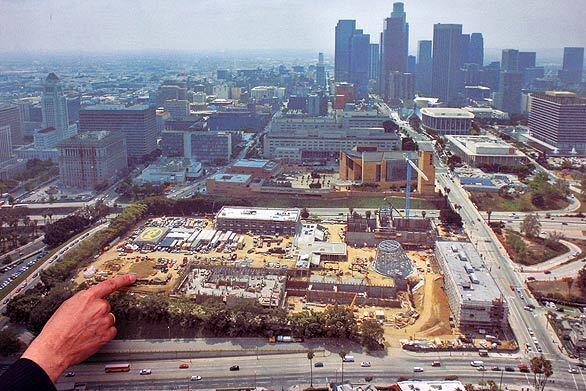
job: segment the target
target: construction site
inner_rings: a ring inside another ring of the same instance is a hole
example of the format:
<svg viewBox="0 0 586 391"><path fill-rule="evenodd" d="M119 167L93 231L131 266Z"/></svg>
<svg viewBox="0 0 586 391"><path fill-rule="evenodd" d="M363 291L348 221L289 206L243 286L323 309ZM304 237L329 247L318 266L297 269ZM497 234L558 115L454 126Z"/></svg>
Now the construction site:
<svg viewBox="0 0 586 391"><path fill-rule="evenodd" d="M423 340L446 344L457 342L460 334L444 284L444 274L434 252L434 244L441 234L431 219L401 217L385 207L368 216L348 215L345 223L302 219L299 209L223 207L214 218L184 217L163 217L150 219L141 223L128 235L104 251L75 278L78 283L93 284L120 273L137 273L137 284L130 289L139 292L184 295L200 302L213 298L220 298L227 303L235 299L253 300L266 307L286 309L291 312L302 311L321 311L329 304L347 305L355 312L358 320L375 319L383 325L387 343L397 347L409 340Z"/></svg>

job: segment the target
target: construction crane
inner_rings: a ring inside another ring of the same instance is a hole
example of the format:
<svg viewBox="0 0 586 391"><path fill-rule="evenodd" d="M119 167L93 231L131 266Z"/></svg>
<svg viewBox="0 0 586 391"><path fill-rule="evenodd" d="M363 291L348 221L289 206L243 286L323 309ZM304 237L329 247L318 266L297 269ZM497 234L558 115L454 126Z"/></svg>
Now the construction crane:
<svg viewBox="0 0 586 391"><path fill-rule="evenodd" d="M415 169L419 175L427 181L429 180L425 173L412 161L411 152L404 155L405 160L407 163L406 193L405 212L406 219L410 217L410 199L411 187L412 169Z"/></svg>

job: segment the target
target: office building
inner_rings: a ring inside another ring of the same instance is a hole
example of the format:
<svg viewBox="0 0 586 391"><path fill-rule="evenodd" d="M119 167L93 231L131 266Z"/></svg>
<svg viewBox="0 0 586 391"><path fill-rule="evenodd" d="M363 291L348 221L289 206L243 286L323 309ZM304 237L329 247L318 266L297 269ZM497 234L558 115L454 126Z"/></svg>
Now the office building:
<svg viewBox="0 0 586 391"><path fill-rule="evenodd" d="M357 99L362 99L367 98L368 92L369 70L370 44L370 35L363 33L363 30L355 30L355 31L351 38L350 74L350 82L354 84L356 96Z"/></svg>
<svg viewBox="0 0 586 391"><path fill-rule="evenodd" d="M501 64L501 71L508 72L519 72L519 51L515 49L502 49Z"/></svg>
<svg viewBox="0 0 586 391"><path fill-rule="evenodd" d="M66 100L68 115L68 124L70 125L75 123L79 121L79 113L81 109L81 100L79 94L66 94Z"/></svg>
<svg viewBox="0 0 586 391"><path fill-rule="evenodd" d="M389 18L384 19L383 29L380 42L381 48L381 58L379 84L379 88L384 98L387 98L386 93L388 91L387 84L390 72L396 71L406 73L408 65L408 48L409 26L406 20L406 14L404 10L404 4L400 2L393 3L393 10Z"/></svg>
<svg viewBox="0 0 586 391"><path fill-rule="evenodd" d="M170 183L175 184L185 183L188 180L196 179L202 175L202 164L196 160L181 158L176 158L160 157L157 161L150 164L133 181L135 184L142 185L149 183L157 185L161 185Z"/></svg>
<svg viewBox="0 0 586 391"><path fill-rule="evenodd" d="M239 159L227 168L227 172L233 174L237 174L250 175L255 178L259 178L268 179L282 172L282 169L280 165L274 161L262 159Z"/></svg>
<svg viewBox="0 0 586 391"><path fill-rule="evenodd" d="M536 67L536 52L521 52L521 50L518 54L518 65L519 71L523 72L528 68L532 68Z"/></svg>
<svg viewBox="0 0 586 391"><path fill-rule="evenodd" d="M335 62L334 77L337 82L349 82L351 73L350 69L351 65L351 40L356 28L356 20L339 20L335 29Z"/></svg>
<svg viewBox="0 0 586 391"><path fill-rule="evenodd" d="M369 79L374 80L378 80L380 73L380 45L372 43L371 42L369 52Z"/></svg>
<svg viewBox="0 0 586 391"><path fill-rule="evenodd" d="M100 131L104 130L123 133L126 138L126 143L129 160L133 162L139 162L145 157L157 149L157 129L155 108L145 105L138 105L125 107L121 105L98 105L85 107L80 113L80 132L95 131Z"/></svg>
<svg viewBox="0 0 586 391"><path fill-rule="evenodd" d="M563 69L559 72L559 76L561 81L566 84L578 84L582 82L582 76L584 64L584 47L564 47L563 62Z"/></svg>
<svg viewBox="0 0 586 391"><path fill-rule="evenodd" d="M11 139L11 144L14 146L23 144L22 124L21 119L21 115L19 110L19 106L8 104L0 104L0 127L8 126L9 128Z"/></svg>
<svg viewBox="0 0 586 391"><path fill-rule="evenodd" d="M328 111L328 100L326 96L322 93L315 94L310 94L307 99L307 113L309 116L316 117L323 116L327 115Z"/></svg>
<svg viewBox="0 0 586 391"><path fill-rule="evenodd" d="M187 100L187 89L184 83L175 81L167 81L162 84L158 89L156 96L156 100L157 106L162 106L165 101L170 100Z"/></svg>
<svg viewBox="0 0 586 391"><path fill-rule="evenodd" d="M434 24L433 46L432 77L432 95L438 98L447 105L451 105L460 101L461 62L462 24Z"/></svg>
<svg viewBox="0 0 586 391"><path fill-rule="evenodd" d="M408 55L408 60L407 73L410 73L415 74L417 69L417 60L416 56L412 55Z"/></svg>
<svg viewBox="0 0 586 391"><path fill-rule="evenodd" d="M466 328L475 329L482 327L491 330L497 330L506 324L507 319L508 307L499 288L473 244L469 242L437 241L435 247L435 255L443 274L444 287L455 324L462 330Z"/></svg>
<svg viewBox="0 0 586 391"><path fill-rule="evenodd" d="M418 48L416 76L416 90L420 95L427 96L431 94L432 74L432 40L422 40L418 42Z"/></svg>
<svg viewBox="0 0 586 391"><path fill-rule="evenodd" d="M500 75L500 62L492 62L482 68L480 84L484 86L489 87L493 91L497 91L499 87Z"/></svg>
<svg viewBox="0 0 586 391"><path fill-rule="evenodd" d="M470 36L469 52L468 59L468 63L476 64L482 66L484 65L484 42L482 33L472 33Z"/></svg>
<svg viewBox="0 0 586 391"><path fill-rule="evenodd" d="M215 217L215 228L219 230L239 232L251 232L265 234L295 235L299 232L301 221L301 209L256 208L223 206Z"/></svg>
<svg viewBox="0 0 586 391"><path fill-rule="evenodd" d="M59 133L66 133L69 126L67 101L62 89L62 85L60 80L54 73L50 73L45 80L43 88L43 93L41 102L42 110L42 128L54 128Z"/></svg>
<svg viewBox="0 0 586 391"><path fill-rule="evenodd" d="M461 65L462 65L466 64L471 62L469 60L470 56L470 45L471 35L469 34L462 34L461 37Z"/></svg>
<svg viewBox="0 0 586 391"><path fill-rule="evenodd" d="M190 115L190 105L188 100L180 100L175 99L171 100L166 100L163 105L164 109L170 114L171 118L176 119L184 119Z"/></svg>
<svg viewBox="0 0 586 391"><path fill-rule="evenodd" d="M233 150L239 141L237 133L227 132L203 131L179 130L167 130L162 133L162 151L164 156L173 157L183 157L196 160L205 163L223 164L228 162L232 156Z"/></svg>
<svg viewBox="0 0 586 391"><path fill-rule="evenodd" d="M327 83L326 78L326 74L324 60L324 55L321 51L318 55L318 63L316 67L316 81L317 87L321 89L325 88Z"/></svg>
<svg viewBox="0 0 586 391"><path fill-rule="evenodd" d="M415 75L411 73L403 73L396 71L390 73L387 86L388 89L387 94L387 99L392 105L399 104L403 101L413 99L415 95Z"/></svg>
<svg viewBox="0 0 586 391"><path fill-rule="evenodd" d="M522 112L521 102L522 98L523 74L517 71L501 71L500 76L498 92L495 95L495 100L494 104L497 109L512 114L518 114Z"/></svg>
<svg viewBox="0 0 586 391"><path fill-rule="evenodd" d="M13 146L12 142L11 129L8 125L0 126L0 162L11 158L13 154Z"/></svg>
<svg viewBox="0 0 586 391"><path fill-rule="evenodd" d="M88 131L77 135L61 142L57 147L60 153L59 162L59 170L61 181L67 186L82 189L92 190L99 186L105 186L113 183L118 178L126 173L128 168L126 142L124 135L120 132L98 131Z"/></svg>
<svg viewBox="0 0 586 391"><path fill-rule="evenodd" d="M335 92L333 108L336 109L343 109L347 103L351 103L355 101L356 97L355 87L353 83L348 83L342 82L344 83L337 83L335 87Z"/></svg>
<svg viewBox="0 0 586 391"><path fill-rule="evenodd" d="M476 167L487 165L512 166L517 166L528 162L527 157L510 144L497 137L490 135L447 135L446 140L449 147L453 153L461 158L463 162L471 166Z"/></svg>
<svg viewBox="0 0 586 391"><path fill-rule="evenodd" d="M228 81L232 78L230 70L226 69L218 69L216 72L216 79L219 80L223 80Z"/></svg>
<svg viewBox="0 0 586 391"><path fill-rule="evenodd" d="M421 114L422 126L425 130L442 135L465 135L469 133L474 115L467 110L456 108L421 108Z"/></svg>
<svg viewBox="0 0 586 391"><path fill-rule="evenodd" d="M586 98L580 97L573 93L560 91L546 91L548 92L531 94L531 106L529 118L529 128L532 136L550 146L550 149L563 153L575 152L581 154L586 154Z"/></svg>

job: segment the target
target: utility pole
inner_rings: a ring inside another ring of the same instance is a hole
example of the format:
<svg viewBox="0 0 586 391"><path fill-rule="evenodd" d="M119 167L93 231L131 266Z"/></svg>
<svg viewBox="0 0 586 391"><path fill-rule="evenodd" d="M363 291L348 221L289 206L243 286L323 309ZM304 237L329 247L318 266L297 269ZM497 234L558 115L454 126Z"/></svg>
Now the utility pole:
<svg viewBox="0 0 586 391"><path fill-rule="evenodd" d="M501 373L499 386L499 390L502 390L502 384L504 372L504 368L503 370L502 368Z"/></svg>

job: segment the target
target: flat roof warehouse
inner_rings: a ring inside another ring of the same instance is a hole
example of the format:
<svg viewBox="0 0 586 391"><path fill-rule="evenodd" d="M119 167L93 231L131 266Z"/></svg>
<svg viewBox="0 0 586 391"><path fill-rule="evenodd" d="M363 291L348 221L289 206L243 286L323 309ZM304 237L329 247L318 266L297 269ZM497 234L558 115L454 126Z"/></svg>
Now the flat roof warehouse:
<svg viewBox="0 0 586 391"><path fill-rule="evenodd" d="M254 209L242 207L228 207L224 206L217 214L217 218L233 219L254 220L274 221L291 222L299 221L301 211L298 209L284 209L262 208L254 208Z"/></svg>

